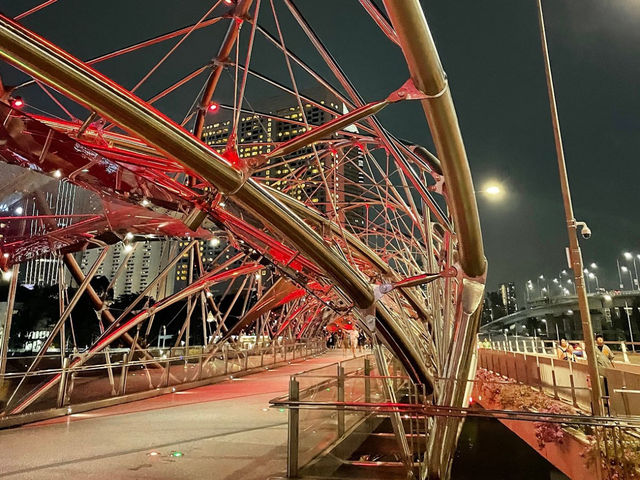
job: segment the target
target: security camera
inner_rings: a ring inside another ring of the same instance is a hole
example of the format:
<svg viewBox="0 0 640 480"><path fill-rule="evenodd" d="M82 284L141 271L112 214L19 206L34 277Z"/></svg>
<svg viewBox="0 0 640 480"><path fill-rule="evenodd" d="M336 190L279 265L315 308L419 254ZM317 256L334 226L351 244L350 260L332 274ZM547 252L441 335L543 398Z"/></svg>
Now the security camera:
<svg viewBox="0 0 640 480"><path fill-rule="evenodd" d="M591 237L592 233L590 229L587 225L586 222L577 222L576 225L582 227L581 230L581 234L584 239L588 239Z"/></svg>

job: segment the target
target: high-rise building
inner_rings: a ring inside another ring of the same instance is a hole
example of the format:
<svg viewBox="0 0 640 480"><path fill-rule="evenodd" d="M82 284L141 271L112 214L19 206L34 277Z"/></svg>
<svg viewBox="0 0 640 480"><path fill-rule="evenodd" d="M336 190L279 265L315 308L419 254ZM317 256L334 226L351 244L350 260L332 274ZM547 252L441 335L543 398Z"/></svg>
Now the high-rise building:
<svg viewBox="0 0 640 480"><path fill-rule="evenodd" d="M501 284L499 288L500 293L502 297L502 302L506 310L507 314L515 313L518 309L516 295L516 291L514 283L510 282L509 283Z"/></svg>
<svg viewBox="0 0 640 480"><path fill-rule="evenodd" d="M482 325L488 324L489 323L493 321L493 313L491 309L491 303L487 297L485 297L482 307L481 324Z"/></svg>
<svg viewBox="0 0 640 480"><path fill-rule="evenodd" d="M361 193L357 183L364 183L364 176L359 169L364 163L361 152L357 147L344 151L332 150L330 155L317 156L311 145L281 157L270 159L254 175L270 187L285 192L294 198L310 203L313 207L331 217L333 210L329 191L338 210L338 215L345 215L341 220L352 228L365 227L365 209L360 206L353 206ZM253 105L256 113L241 113L236 131L237 153L240 160L270 153L275 144L286 142L306 132L313 126L323 125L335 116L311 103L303 102L302 109L292 96L280 96L257 102ZM221 154L225 153L230 138L233 134L233 113L219 110L209 116L209 122L203 129L203 140ZM226 239L222 238L212 241L199 241L199 247L205 269L221 255L216 264L223 263L233 255L233 249L227 249ZM345 108L343 104L323 90L305 91L305 96L337 113L343 112ZM189 253L178 261L173 277L176 289L186 286L189 280ZM187 241L180 241L179 248L186 246ZM339 134L334 134L330 139L337 139ZM346 127L356 132L355 127Z"/></svg>
<svg viewBox="0 0 640 480"><path fill-rule="evenodd" d="M492 292L488 292L486 296L486 302L488 302L491 313L491 317L494 321L507 315L507 311L506 307L503 302L503 299L501 291L494 291Z"/></svg>
<svg viewBox="0 0 640 480"><path fill-rule="evenodd" d="M233 254L234 250L228 247L226 238L221 238L215 237L210 240L198 240L198 246L202 260L204 270L207 271L215 264L219 265L230 259ZM173 289L176 290L183 288L189 284L189 266L192 261L195 265L197 262L196 258L191 259L189 252L183 254L177 263L174 273ZM181 251L191 242L187 240L182 240L178 242L178 247ZM239 265L233 263L228 266L232 268Z"/></svg>
<svg viewBox="0 0 640 480"><path fill-rule="evenodd" d="M64 181L52 181L40 186L39 191L41 201L46 203L48 212L62 217L55 220L57 228L64 228L70 226L73 222L72 214L77 213L77 206L86 196L86 191L68 182ZM57 257L51 255L44 255L27 261L21 266L19 276L19 283L29 285L55 285L58 281L59 270ZM25 197L20 206L24 215L35 217L44 213L40 211L38 204L34 199ZM27 221L28 234L33 237L44 234L47 229L38 219Z"/></svg>
<svg viewBox="0 0 640 480"><path fill-rule="evenodd" d="M313 146L308 146L284 156L267 160L266 165L257 171L254 176L264 179L265 184L288 194L294 198L312 204L315 208L331 217L335 205L342 222L354 230L366 224L364 207L355 205L361 192L357 184L364 183L364 175L360 169L364 164L361 150L356 147L337 149L324 150L323 156L317 155ZM256 103L255 108L258 113L241 115L237 130L238 156L242 159L269 153L275 143L284 143L306 132L314 126L322 125L335 117L330 112L310 103L303 103L302 107L290 96L282 96ZM220 112L211 116L216 121L205 126L202 139L221 153L225 152L233 127L233 120L228 113ZM306 91L306 97L313 97L316 102L339 115L347 108L337 99L323 90ZM340 134L334 134L327 140L336 140ZM357 132L354 126L346 128Z"/></svg>
<svg viewBox="0 0 640 480"><path fill-rule="evenodd" d="M120 243L111 246L109 252L96 272L96 276L104 276L112 280L120 268L122 268L114 285L114 298L124 294L138 293L145 289L149 283L158 275L167 263L171 241L160 241L144 240L132 245ZM85 272L90 269L100 253L98 249L90 249L80 253L80 263L82 268ZM173 280L170 274L167 278L166 291L170 294L173 290ZM126 265L121 264L130 253L129 249L133 246L133 250L127 260ZM159 293L157 288L149 294L156 297ZM159 288L164 286L160 283Z"/></svg>

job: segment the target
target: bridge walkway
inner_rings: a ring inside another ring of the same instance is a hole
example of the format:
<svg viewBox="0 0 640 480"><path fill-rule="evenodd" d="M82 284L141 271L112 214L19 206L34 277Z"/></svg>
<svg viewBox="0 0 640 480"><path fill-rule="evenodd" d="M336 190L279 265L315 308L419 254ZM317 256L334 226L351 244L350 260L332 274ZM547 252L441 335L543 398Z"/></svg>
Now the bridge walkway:
<svg viewBox="0 0 640 480"><path fill-rule="evenodd" d="M0 468L0 478L15 480L65 479L76 478L103 480L151 479L156 480L205 479L228 480L261 480L281 475L286 467L287 411L267 408L269 399L286 393L290 376L301 371L330 364L349 358L351 354L341 351L331 351L318 357L216 384L135 402L49 420L18 428L0 431L0 444L4 453Z"/></svg>

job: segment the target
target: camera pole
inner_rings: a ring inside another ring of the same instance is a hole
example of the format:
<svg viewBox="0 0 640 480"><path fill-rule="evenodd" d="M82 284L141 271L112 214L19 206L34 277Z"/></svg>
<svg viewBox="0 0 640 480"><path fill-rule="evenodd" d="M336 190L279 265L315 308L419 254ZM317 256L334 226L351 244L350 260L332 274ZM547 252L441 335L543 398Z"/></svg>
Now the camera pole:
<svg viewBox="0 0 640 480"><path fill-rule="evenodd" d="M594 416L602 416L603 409L602 404L602 387L600 381L596 359L596 351L587 294L585 287L583 273L583 261L577 235L577 223L574 216L568 177L564 154L550 63L542 7L542 0L537 0L538 6L538 15L548 92L561 187L570 246L569 250L571 265L575 280L575 289L578 299L589 372L591 380L592 411Z"/></svg>

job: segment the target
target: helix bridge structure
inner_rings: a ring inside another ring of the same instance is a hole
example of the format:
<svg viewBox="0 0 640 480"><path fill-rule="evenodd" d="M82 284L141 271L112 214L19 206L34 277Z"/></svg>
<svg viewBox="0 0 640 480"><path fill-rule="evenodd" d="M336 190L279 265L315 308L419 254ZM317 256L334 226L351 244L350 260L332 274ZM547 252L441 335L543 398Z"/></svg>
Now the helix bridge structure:
<svg viewBox="0 0 640 480"><path fill-rule="evenodd" d="M14 16L0 15L0 57L4 63L0 109L1 213L0 263L9 292L9 305L4 324L2 373L7 363L8 334L20 321L12 316L18 280L37 265L55 276L58 315L48 336L24 368L31 380L4 383L2 416L11 417L35 411L44 398L55 396L64 374L48 373L47 352L54 344L71 353L64 368L80 368L111 348L128 348L130 357L160 362L148 348L157 342L156 316L178 304L183 305L176 345L200 345L205 356L214 356L241 331L253 331L258 337L303 340L320 336L328 324L356 325L398 360L413 383L423 386L423 403L459 407L467 405L486 270L474 188L449 84L419 0L353 0L362 15L349 21L373 24L406 66L405 78L375 98L365 98L346 72L380 60L363 55L344 67L325 42L327 33L314 24L313 9L297 0L220 0L208 2L193 23L167 30L159 24L155 35L88 57L55 44L28 21L63 6L64 1L48 0ZM462 420L438 416L430 421L426 458L431 478L447 478ZM143 280L144 287L116 310L107 292L124 277L136 253L147 263L159 261L157 272ZM404 139L404 132L386 128L381 119L412 108L424 111L424 136L436 149ZM144 59L149 51L152 66L136 84L118 76L117 62L136 56ZM173 62L195 38L199 63L178 71ZM85 346L73 338L84 322L93 322L99 333ZM73 313L82 296L90 300L96 320ZM99 288L95 281L108 259L112 267L108 285ZM154 94L144 88L150 80L159 83L169 78ZM94 20L99 23L104 2L95 6ZM269 106L268 98L278 98L279 108ZM175 106L186 97L192 104Z"/></svg>

